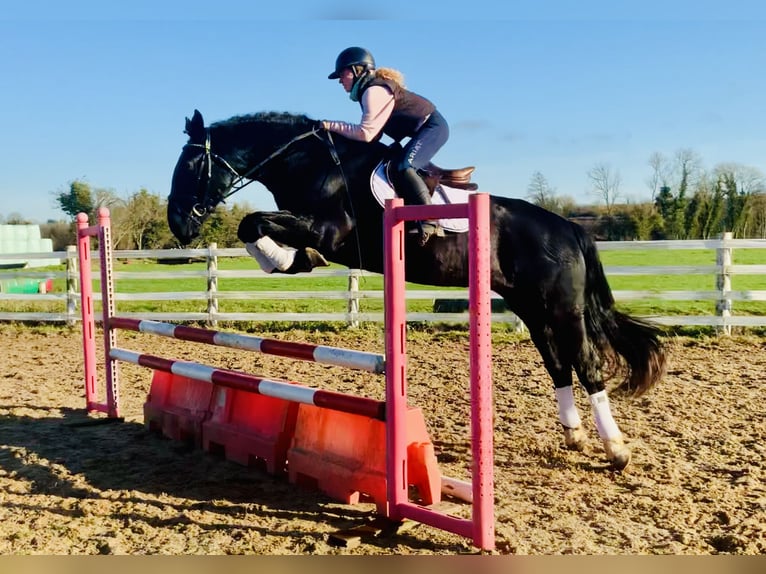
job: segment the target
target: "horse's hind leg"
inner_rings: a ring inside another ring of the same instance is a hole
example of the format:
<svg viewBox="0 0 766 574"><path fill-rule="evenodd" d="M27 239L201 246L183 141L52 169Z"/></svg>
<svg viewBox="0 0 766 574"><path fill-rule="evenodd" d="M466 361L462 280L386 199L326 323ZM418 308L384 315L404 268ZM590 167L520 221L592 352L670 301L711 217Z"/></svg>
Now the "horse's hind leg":
<svg viewBox="0 0 766 574"><path fill-rule="evenodd" d="M528 325L531 336L542 356L546 367L553 380L559 413L559 419L563 427L565 443L568 448L583 451L586 441L586 436L574 401L572 381L572 368L576 372L581 384L588 395L599 436L603 443L606 455L613 467L618 470L624 469L630 461L630 451L625 445L620 431L612 416L601 373L602 364L600 356L588 340L583 319L579 313L564 313L558 315L554 325L545 325L534 329Z"/></svg>
<svg viewBox="0 0 766 574"><path fill-rule="evenodd" d="M601 357L587 340L574 363L574 367L583 387L587 392L598 433L602 441L607 458L616 470L622 470L627 466L631 458L630 450L624 443L623 437L613 417L601 373Z"/></svg>
<svg viewBox="0 0 766 574"><path fill-rule="evenodd" d="M557 402L559 422L561 423L564 435L565 446L571 450L583 451L587 441L587 436L582 427L580 415L575 403L573 389L572 369L571 362L562 359L561 354L554 339L550 337L551 330L543 326L537 326L527 323L531 337L542 357L545 366L553 381L555 397Z"/></svg>
<svg viewBox="0 0 766 574"><path fill-rule="evenodd" d="M575 404L574 398L573 387L570 381L569 385L561 387L554 387L555 394L558 406L559 420L562 425L564 435L565 445L568 449L582 452L587 442L587 435L582 427L580 416Z"/></svg>
<svg viewBox="0 0 766 574"><path fill-rule="evenodd" d="M573 306L559 312L556 323L553 327L553 338L562 365L570 365L574 369L581 384L588 396L598 433L604 447L607 458L616 470L623 470L631 460L630 450L625 446L622 435L612 415L602 376L602 357L588 337L580 306ZM564 400L568 402L572 398L567 396ZM562 398L558 396L561 408Z"/></svg>

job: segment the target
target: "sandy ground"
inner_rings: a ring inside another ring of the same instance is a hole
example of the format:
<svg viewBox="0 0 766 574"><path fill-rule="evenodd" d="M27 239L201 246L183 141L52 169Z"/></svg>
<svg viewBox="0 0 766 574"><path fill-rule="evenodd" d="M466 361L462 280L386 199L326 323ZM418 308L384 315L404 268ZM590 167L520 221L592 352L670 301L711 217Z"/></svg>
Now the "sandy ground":
<svg viewBox="0 0 766 574"><path fill-rule="evenodd" d="M468 539L418 524L392 535L365 538L353 548L331 545L332 536L340 530L369 523L375 515L372 503L346 505L253 468L248 468L161 437L145 428L142 409L151 382L148 370L123 363L121 398L123 423L84 427L81 332L64 328L24 328L2 324L0 366L0 554L357 554L477 554ZM766 554L766 384L766 338L746 337L669 340L670 367L664 381L648 395L636 400L612 396L613 412L633 452L633 463L621 474L609 470L584 396L578 392L578 403L591 440L585 453L564 450L550 382L530 341L503 335L493 342L493 375L495 390L495 506L497 554ZM408 339L411 403L422 407L443 474L458 478L469 478L468 337L459 332L414 333ZM136 334L119 333L121 347L382 399L382 378L343 369ZM336 333L296 331L259 335L378 352L384 347L378 328ZM469 516L467 505L456 512Z"/></svg>

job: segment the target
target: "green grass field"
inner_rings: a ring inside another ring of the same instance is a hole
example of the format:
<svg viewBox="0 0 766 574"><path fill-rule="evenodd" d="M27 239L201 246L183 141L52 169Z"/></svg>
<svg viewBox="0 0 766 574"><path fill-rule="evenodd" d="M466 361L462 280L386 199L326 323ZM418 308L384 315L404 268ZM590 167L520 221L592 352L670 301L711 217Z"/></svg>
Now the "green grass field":
<svg viewBox="0 0 766 574"><path fill-rule="evenodd" d="M715 264L715 252L711 250L649 250L637 251L601 250L601 259L606 268L618 266L693 266ZM218 278L218 291L342 291L347 289L347 279L343 277L305 277L251 279ZM716 288L714 275L607 275L612 290L669 291L712 291ZM346 310L347 301L324 299L318 294L307 299L292 300L263 298L258 300L219 300L219 312L309 312L338 313ZM617 301L621 310L638 316L659 315L712 315L716 309L714 301L674 301L659 299ZM176 277L168 279L116 279L116 293L205 291L206 285L205 277ZM205 312L206 302L200 299L189 301L120 301L117 309L126 312ZM146 272L205 271L204 262L179 265L167 265L144 260L119 260L114 265L114 271ZM60 312L62 305L54 302L0 301L0 310L22 312L31 311ZM736 291L766 290L766 275L734 275L731 288ZM740 249L733 253L733 264L766 264L766 250ZM219 270L257 270L256 262L248 258L219 258ZM733 314L766 314L766 302L750 301L733 301ZM383 291L383 281L381 276L363 275L360 281L360 290ZM408 312L431 312L433 300L408 300ZM382 312L382 299L363 299L360 303L360 312ZM65 280L57 278L54 282L54 292L65 291ZM433 287L408 284L407 289L434 289Z"/></svg>
<svg viewBox="0 0 766 574"><path fill-rule="evenodd" d="M618 266L698 266L715 265L715 252L711 250L673 250L613 251L606 250L601 252L602 263L605 267ZM612 290L671 291L716 291L716 278L712 275L697 275L607 275ZM709 315L715 313L715 301L677 301L658 299L643 299L641 300L618 301L618 307L632 314L639 315ZM766 290L766 275L733 275L731 279L731 287L733 291ZM766 250L752 249L743 249L733 252L732 265L766 265ZM745 315L759 315L766 314L766 302L752 301L733 301L733 313Z"/></svg>

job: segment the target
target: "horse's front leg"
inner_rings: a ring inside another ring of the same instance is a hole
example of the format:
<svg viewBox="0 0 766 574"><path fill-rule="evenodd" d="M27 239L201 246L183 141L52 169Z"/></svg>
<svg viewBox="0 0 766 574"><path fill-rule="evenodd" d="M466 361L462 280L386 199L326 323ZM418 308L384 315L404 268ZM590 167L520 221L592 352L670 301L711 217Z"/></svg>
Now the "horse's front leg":
<svg viewBox="0 0 766 574"><path fill-rule="evenodd" d="M258 212L247 215L240 223L238 230L238 237L243 242L248 253L256 259L263 270L268 273L277 272L288 274L303 272L309 272L315 267L328 265L326 259L313 245L318 245L317 235L312 229L312 221L306 218L298 217L284 211L278 212Z"/></svg>

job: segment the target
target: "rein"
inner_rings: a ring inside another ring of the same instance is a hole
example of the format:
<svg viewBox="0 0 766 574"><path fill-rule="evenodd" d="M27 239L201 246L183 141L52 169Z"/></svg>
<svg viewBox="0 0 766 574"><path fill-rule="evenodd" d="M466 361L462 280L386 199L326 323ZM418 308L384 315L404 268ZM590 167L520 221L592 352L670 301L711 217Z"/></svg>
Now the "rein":
<svg viewBox="0 0 766 574"><path fill-rule="evenodd" d="M202 148L207 168L208 186L212 172L212 166L214 162L222 166L230 172L234 177L226 192L221 195L219 201L223 201L256 180L255 175L269 162L282 154L295 143L311 136L315 136L321 140L318 129L313 128L309 131L300 134L294 137L246 172L241 174L235 169L222 157L212 151L210 129L206 128L206 139L204 144L191 143L185 144L184 148L191 147ZM337 166L341 164L333 141L328 132L327 142L330 153ZM192 213L198 216L202 216L209 210L207 206L197 203L192 208ZM203 167L200 171L200 179L202 175ZM206 188L205 199L208 195Z"/></svg>

